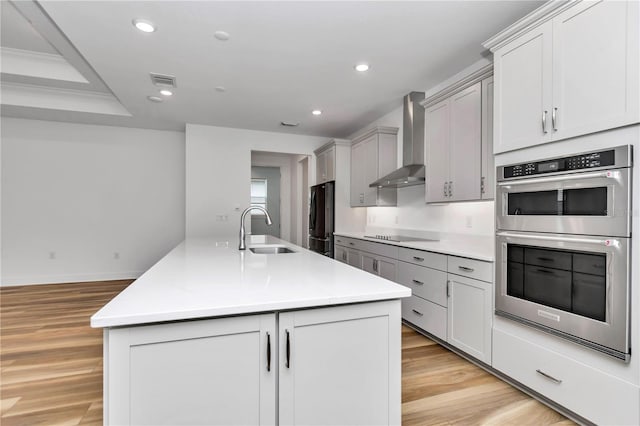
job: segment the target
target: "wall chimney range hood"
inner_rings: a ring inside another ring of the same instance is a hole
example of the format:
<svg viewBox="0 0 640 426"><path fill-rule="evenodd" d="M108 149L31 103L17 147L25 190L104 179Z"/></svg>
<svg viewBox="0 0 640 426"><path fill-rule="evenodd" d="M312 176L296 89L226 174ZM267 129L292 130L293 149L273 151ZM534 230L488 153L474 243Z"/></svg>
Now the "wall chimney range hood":
<svg viewBox="0 0 640 426"><path fill-rule="evenodd" d="M403 118L403 167L402 167L379 179L369 185L370 187L389 188L397 188L425 184L425 179L424 152L425 152L425 118L424 109L419 102L425 99L425 92L412 92L404 97Z"/></svg>

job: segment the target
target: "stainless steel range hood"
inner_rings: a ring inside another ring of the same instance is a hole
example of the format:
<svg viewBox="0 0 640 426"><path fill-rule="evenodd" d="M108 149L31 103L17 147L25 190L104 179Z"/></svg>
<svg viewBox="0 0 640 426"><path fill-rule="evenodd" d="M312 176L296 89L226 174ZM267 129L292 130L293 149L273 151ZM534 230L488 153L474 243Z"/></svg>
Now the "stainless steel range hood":
<svg viewBox="0 0 640 426"><path fill-rule="evenodd" d="M424 135L425 129L425 120L424 108L418 103L426 98L424 92L412 92L404 97L403 120L403 167L402 167L379 179L369 185L370 187L389 188L396 188L417 185L425 184L425 168L424 163L425 141Z"/></svg>

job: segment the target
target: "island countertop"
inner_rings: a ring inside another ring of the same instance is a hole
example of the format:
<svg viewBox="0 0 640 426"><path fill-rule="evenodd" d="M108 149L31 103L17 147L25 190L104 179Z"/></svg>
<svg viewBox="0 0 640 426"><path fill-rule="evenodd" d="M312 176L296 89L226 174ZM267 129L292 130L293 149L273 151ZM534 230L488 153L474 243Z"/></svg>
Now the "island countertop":
<svg viewBox="0 0 640 426"><path fill-rule="evenodd" d="M186 239L122 292L91 317L91 326L96 328L138 325L160 322L215 317L393 299L409 297L412 292L408 288L273 237L248 235L246 251L239 251L235 239ZM254 254L249 247L284 245L296 252L286 254Z"/></svg>

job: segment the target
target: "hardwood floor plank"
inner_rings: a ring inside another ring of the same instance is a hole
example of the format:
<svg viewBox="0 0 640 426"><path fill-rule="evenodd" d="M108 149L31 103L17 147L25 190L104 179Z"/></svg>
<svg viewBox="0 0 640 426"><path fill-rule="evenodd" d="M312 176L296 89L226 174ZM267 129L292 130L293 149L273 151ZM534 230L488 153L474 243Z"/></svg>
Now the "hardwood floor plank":
<svg viewBox="0 0 640 426"><path fill-rule="evenodd" d="M103 361L102 354L102 330L89 327L89 317L130 284L131 280L118 281L26 286L0 288L0 422L3 426L24 425L101 425L103 411L102 388ZM572 425L571 421L464 359L404 325L402 331L402 420L404 425L494 424L499 425Z"/></svg>

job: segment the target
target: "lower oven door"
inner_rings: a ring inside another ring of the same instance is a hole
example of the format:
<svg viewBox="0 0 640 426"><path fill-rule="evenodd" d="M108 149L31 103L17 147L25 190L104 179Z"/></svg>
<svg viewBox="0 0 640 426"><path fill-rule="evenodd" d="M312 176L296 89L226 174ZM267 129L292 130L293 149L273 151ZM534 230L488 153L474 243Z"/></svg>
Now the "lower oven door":
<svg viewBox="0 0 640 426"><path fill-rule="evenodd" d="M496 242L497 275L496 280L496 314L533 326L603 352L628 362L630 352L629 341L629 269L630 254L628 238L604 238L600 237L510 232L498 232Z"/></svg>

